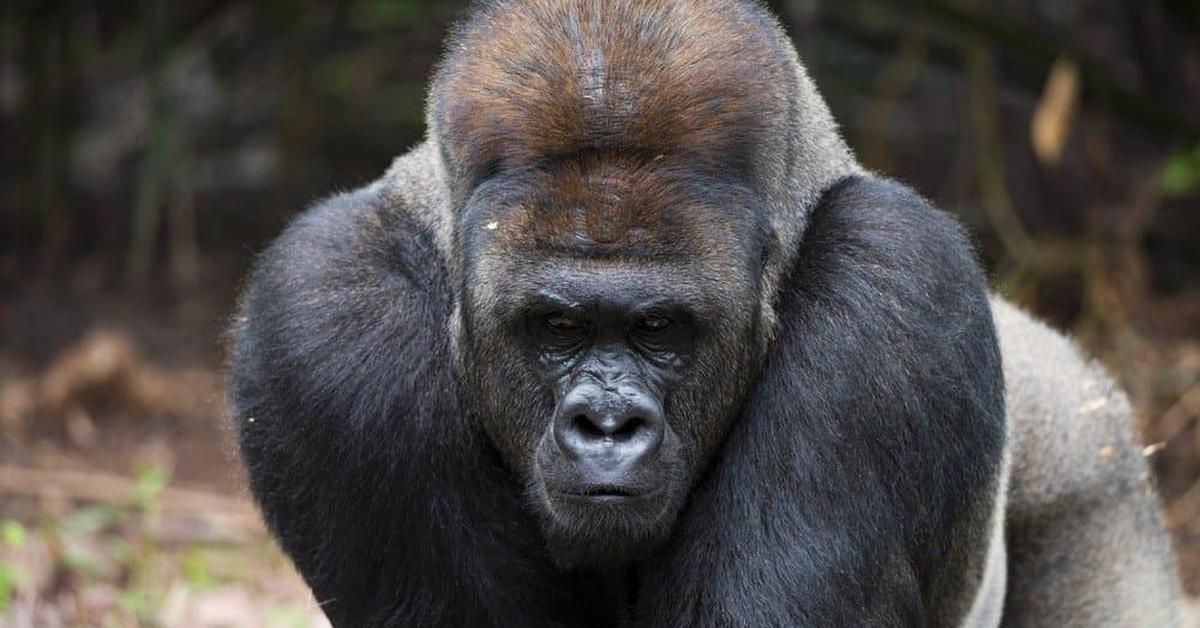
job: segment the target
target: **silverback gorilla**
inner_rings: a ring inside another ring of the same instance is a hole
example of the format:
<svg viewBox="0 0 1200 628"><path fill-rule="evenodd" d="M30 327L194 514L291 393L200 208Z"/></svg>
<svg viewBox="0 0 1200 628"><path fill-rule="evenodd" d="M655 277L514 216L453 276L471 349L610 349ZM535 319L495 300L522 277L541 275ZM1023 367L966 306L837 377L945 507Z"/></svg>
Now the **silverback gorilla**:
<svg viewBox="0 0 1200 628"><path fill-rule="evenodd" d="M300 216L258 261L234 323L230 385L234 419L250 485L274 533L337 626L1168 626L1175 623L1179 585L1123 394L1063 338L989 294L968 240L956 221L901 185L868 173L856 163L786 36L761 6L749 0L496 0L478 4L452 38L430 92L427 139L366 188L328 198Z"/></svg>

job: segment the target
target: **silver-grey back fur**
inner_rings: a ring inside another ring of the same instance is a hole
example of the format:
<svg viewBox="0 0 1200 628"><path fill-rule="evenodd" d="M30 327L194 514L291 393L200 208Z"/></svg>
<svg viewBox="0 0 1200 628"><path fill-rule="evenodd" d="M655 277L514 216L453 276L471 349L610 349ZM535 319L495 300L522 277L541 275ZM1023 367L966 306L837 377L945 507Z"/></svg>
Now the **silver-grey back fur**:
<svg viewBox="0 0 1200 628"><path fill-rule="evenodd" d="M1009 564L1003 626L1169 627L1178 625L1182 592L1142 448L1133 434L1132 413L1125 396L1096 363L1085 359L1068 339L997 297L992 304L1003 356L1012 462L1006 521Z"/></svg>

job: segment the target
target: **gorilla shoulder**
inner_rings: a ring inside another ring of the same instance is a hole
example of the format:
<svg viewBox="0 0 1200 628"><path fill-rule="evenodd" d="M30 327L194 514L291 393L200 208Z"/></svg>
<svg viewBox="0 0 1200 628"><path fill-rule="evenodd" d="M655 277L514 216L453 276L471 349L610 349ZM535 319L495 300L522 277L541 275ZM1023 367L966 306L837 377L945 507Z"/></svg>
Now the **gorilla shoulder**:
<svg viewBox="0 0 1200 628"><path fill-rule="evenodd" d="M387 193L387 177L370 186L331 196L301 213L260 257L243 295L233 331L235 383L259 364L253 359L262 352L267 361L283 360L269 379L281 384L283 374L312 380L290 383L315 395L366 374L341 371L356 363L353 352L387 341L395 348L400 340L415 343L432 342L428 336L404 332L404 328L437 324L447 316L451 300L443 256L436 247L434 233L420 213ZM259 382L254 378L233 392L251 394Z"/></svg>

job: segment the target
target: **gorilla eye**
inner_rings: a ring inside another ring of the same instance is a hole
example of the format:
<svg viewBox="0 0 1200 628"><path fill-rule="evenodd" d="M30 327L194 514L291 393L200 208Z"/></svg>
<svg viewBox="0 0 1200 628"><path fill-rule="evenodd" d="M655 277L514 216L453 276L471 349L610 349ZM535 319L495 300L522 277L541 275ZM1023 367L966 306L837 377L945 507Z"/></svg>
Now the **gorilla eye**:
<svg viewBox="0 0 1200 628"><path fill-rule="evenodd" d="M655 315L649 315L642 319L638 324L639 328L645 331L652 332L657 332L666 329L671 323L670 319L663 316Z"/></svg>
<svg viewBox="0 0 1200 628"><path fill-rule="evenodd" d="M557 331L576 331L581 329L582 325L578 320L562 313L550 314L545 319L545 324L550 328Z"/></svg>

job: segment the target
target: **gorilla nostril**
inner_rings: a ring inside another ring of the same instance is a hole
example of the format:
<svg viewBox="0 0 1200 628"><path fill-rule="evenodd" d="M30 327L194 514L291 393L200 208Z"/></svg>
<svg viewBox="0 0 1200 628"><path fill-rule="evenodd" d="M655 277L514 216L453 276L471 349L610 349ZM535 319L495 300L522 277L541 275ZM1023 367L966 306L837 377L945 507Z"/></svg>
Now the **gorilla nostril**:
<svg viewBox="0 0 1200 628"><path fill-rule="evenodd" d="M595 419L585 414L581 413L573 416L570 421L571 429L586 441L594 441L608 439L618 442L624 442L632 440L648 425L648 421L638 416L626 418L610 422Z"/></svg>
<svg viewBox="0 0 1200 628"><path fill-rule="evenodd" d="M620 441L630 440L640 431L645 423L645 420L639 417L631 417L622 424L617 427L611 434L614 439Z"/></svg>
<svg viewBox="0 0 1200 628"><path fill-rule="evenodd" d="M600 426L585 414L577 414L571 420L571 424L578 433L590 440L599 439L604 438L607 434Z"/></svg>

